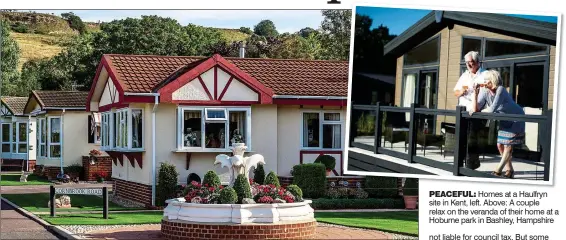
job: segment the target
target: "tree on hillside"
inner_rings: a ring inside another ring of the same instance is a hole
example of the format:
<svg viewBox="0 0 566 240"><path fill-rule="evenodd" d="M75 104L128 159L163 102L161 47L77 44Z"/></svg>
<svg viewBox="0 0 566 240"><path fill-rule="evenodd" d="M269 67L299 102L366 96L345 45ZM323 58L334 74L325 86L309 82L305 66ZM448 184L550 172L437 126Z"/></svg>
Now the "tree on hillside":
<svg viewBox="0 0 566 240"><path fill-rule="evenodd" d="M84 34L86 31L86 26L80 17L76 15L72 12L68 12L70 13L62 13L61 16L64 20L66 20L71 28L78 31L80 34Z"/></svg>
<svg viewBox="0 0 566 240"><path fill-rule="evenodd" d="M321 46L320 42L315 34L311 34L305 38L298 34L294 34L281 38L281 44L277 45L276 49L272 53L271 58L290 59L307 59L311 60L318 59L320 55L321 51Z"/></svg>
<svg viewBox="0 0 566 240"><path fill-rule="evenodd" d="M14 95L17 88L16 84L17 84L19 78L18 65L19 58L20 54L20 49L16 41L11 38L9 31L9 26L4 20L0 20L0 29L1 33L0 40L1 38L0 47L0 68L1 92L0 92L2 96Z"/></svg>
<svg viewBox="0 0 566 240"><path fill-rule="evenodd" d="M396 61L390 56L384 56L383 47L389 42L396 36L389 34L389 29L385 26L381 25L378 27L370 30L373 23L373 21L369 16L356 14L356 17L354 43L353 63L354 71L372 72L386 74L394 74Z"/></svg>
<svg viewBox="0 0 566 240"><path fill-rule="evenodd" d="M299 35L303 37L304 38L308 38L311 34L316 33L316 30L312 28L308 27L304 28L299 31Z"/></svg>
<svg viewBox="0 0 566 240"><path fill-rule="evenodd" d="M321 42L323 50L323 58L331 60L347 60L349 56L350 40L351 14L351 10L322 10L322 12L324 19L320 26L322 32L321 37Z"/></svg>
<svg viewBox="0 0 566 240"><path fill-rule="evenodd" d="M275 25L271 20L263 20L258 23L258 24L254 26L254 33L260 36L267 37L274 37L278 35Z"/></svg>
<svg viewBox="0 0 566 240"><path fill-rule="evenodd" d="M250 28L246 27L240 27L239 31L246 34L251 35L253 34L253 32Z"/></svg>

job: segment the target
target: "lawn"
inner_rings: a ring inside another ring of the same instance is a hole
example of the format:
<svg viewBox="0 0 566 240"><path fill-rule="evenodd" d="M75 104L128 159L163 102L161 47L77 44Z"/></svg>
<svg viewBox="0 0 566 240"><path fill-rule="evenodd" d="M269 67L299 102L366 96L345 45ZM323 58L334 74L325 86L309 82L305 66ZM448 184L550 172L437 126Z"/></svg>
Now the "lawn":
<svg viewBox="0 0 566 240"><path fill-rule="evenodd" d="M1 177L0 186L14 186L35 185L51 185L52 183L48 181L48 180L44 178L40 178L39 176L35 175L29 175L27 178L27 182L20 182L20 178L21 174L2 174Z"/></svg>
<svg viewBox="0 0 566 240"><path fill-rule="evenodd" d="M38 212L49 212L50 210L48 206L49 198L49 193L32 193L30 194L2 194L3 197L28 211L37 213ZM69 195L71 198L71 204L72 208L62 209L56 209L56 212L90 211L102 211L103 207L102 198L91 195ZM109 201L109 211L124 210L136 210L141 208L126 208Z"/></svg>
<svg viewBox="0 0 566 240"><path fill-rule="evenodd" d="M114 213L110 212L107 219L103 219L102 213L98 214L84 214L62 215L56 215L55 217L51 217L48 215L38 215L43 219L51 224L56 225L111 225L134 224L156 224L160 223L163 216L163 211L154 211L152 212L142 212L120 213Z"/></svg>
<svg viewBox="0 0 566 240"><path fill-rule="evenodd" d="M318 222L323 222L333 224L377 230L387 232L397 233L415 236L418 236L418 211L397 211L393 212L315 212L315 217Z"/></svg>

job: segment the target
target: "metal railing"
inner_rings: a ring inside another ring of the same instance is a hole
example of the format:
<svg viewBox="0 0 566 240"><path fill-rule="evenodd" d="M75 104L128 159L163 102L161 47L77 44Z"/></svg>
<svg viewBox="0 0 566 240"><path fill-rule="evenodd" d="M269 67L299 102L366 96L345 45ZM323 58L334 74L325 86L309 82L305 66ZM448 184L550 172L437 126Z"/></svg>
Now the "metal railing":
<svg viewBox="0 0 566 240"><path fill-rule="evenodd" d="M475 119L502 121L516 121L537 123L540 129L541 128L538 145L544 167L543 174L543 180L548 182L549 178L550 154L552 123L552 110L545 111L540 115L531 115L509 114L476 112L471 115L461 106L456 107L456 110L430 109L428 108L417 108L415 104L411 104L411 107L402 107L384 106L379 103L375 105L352 105L350 120L350 139L349 146L366 150L371 151L376 154L383 154L397 158L404 159L409 163L418 163L451 172L456 176L484 177L489 178L497 177L485 172L478 171L463 167L467 152L468 121ZM435 118L440 115L455 117L455 130L454 159L452 164L436 161L416 155L418 126L416 119L422 115L433 115ZM409 126L408 133L408 149L407 153L396 151L383 147L381 143L383 131L382 120L385 112L392 112L408 114L409 120L407 122ZM356 111L371 111L374 122L373 145L355 142L358 128L356 120L360 114L356 114Z"/></svg>

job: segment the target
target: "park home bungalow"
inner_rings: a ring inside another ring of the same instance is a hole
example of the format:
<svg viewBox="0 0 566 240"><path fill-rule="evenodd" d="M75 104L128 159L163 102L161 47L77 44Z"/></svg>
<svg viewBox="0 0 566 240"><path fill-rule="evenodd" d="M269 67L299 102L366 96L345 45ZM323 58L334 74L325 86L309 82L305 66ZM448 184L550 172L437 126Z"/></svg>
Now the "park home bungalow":
<svg viewBox="0 0 566 240"><path fill-rule="evenodd" d="M35 118L28 115L24 114L24 108L28 98L26 97L7 97L1 97L1 108L0 112L1 128L1 157L3 170L19 170L30 171L34 169L36 160L35 148L35 134L33 129L35 128Z"/></svg>
<svg viewBox="0 0 566 240"><path fill-rule="evenodd" d="M85 101L89 92L69 91L52 91L34 90L30 95L24 108L24 113L35 117L37 123L35 128L32 128L35 134L36 147L37 165L49 178L54 178L61 172L63 167L74 165L82 165L82 155L88 155L89 151L98 147L89 132L90 113L86 112Z"/></svg>
<svg viewBox="0 0 566 240"><path fill-rule="evenodd" d="M495 149L497 134L496 127L490 126L490 134L483 140L487 143L481 167L475 171L460 168L465 154L465 147L455 133L460 131L466 136L466 131L459 128L455 129L458 116L455 112L458 101L452 91L460 76L466 69L464 55L470 51L480 52L481 68L498 70L501 74L503 84L529 117L512 119L526 122L526 143L514 152L514 167L520 169L515 178L548 180L548 166L550 155L550 138L554 90L557 24L509 16L501 14L441 11L433 11L383 47L384 53L397 57L394 107L381 105L379 120L385 120L379 131L381 135L373 138L362 135L374 135L375 131L352 131L358 136L351 138L354 147L349 153L351 170L363 170L441 175L462 175L487 177L500 158ZM354 125L361 116L368 117L367 110L375 112L375 106L360 106L352 109ZM478 113L477 118L504 120L492 114ZM369 159L378 159L375 166L364 166ZM447 154L459 154L464 154L453 159L447 158ZM468 113L460 115L465 119L469 118ZM354 129L361 127L353 125Z"/></svg>
<svg viewBox="0 0 566 240"><path fill-rule="evenodd" d="M101 113L102 133L101 149L110 155L114 161L112 174L115 195L146 204L152 204L156 176L161 162L168 162L175 165L180 174L179 183L183 185L191 172L202 177L209 170L228 172L213 164L218 154L230 154L231 143L235 141L244 142L248 148L248 152L262 154L266 160L265 171L274 171L281 176L289 176L293 166L303 162L312 162L321 154L331 154L338 160L333 175L342 175L341 163L344 144L344 130L348 75L348 63L344 61L325 61L225 58L219 55L206 57L121 55L109 54L103 56L97 70L87 101L88 111ZM221 175L225 182L227 176Z"/></svg>

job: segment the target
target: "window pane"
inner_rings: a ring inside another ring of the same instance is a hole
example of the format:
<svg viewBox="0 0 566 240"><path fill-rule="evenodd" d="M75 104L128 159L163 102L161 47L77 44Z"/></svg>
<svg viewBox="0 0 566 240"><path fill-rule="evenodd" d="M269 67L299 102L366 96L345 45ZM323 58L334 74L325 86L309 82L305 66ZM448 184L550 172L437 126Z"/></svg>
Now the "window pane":
<svg viewBox="0 0 566 240"><path fill-rule="evenodd" d="M12 153L17 153L17 144L16 143L12 143Z"/></svg>
<svg viewBox="0 0 566 240"><path fill-rule="evenodd" d="M411 103L415 102L414 101L416 80L417 74L408 74L406 75L405 76L403 93L402 106L405 107L410 107Z"/></svg>
<svg viewBox="0 0 566 240"><path fill-rule="evenodd" d="M2 152L6 152L7 153L11 152L10 149L10 144L2 144Z"/></svg>
<svg viewBox="0 0 566 240"><path fill-rule="evenodd" d="M205 132L206 136L205 141L205 147L208 148L225 148L225 123L206 123L205 126Z"/></svg>
<svg viewBox="0 0 566 240"><path fill-rule="evenodd" d="M10 142L10 125L8 124L2 124L2 142Z"/></svg>
<svg viewBox="0 0 566 240"><path fill-rule="evenodd" d="M27 144L21 144L17 145L19 146L18 152L21 153L27 153Z"/></svg>
<svg viewBox="0 0 566 240"><path fill-rule="evenodd" d="M207 109L207 117L208 119L212 118L219 119L224 119L226 118L224 110L215 110Z"/></svg>
<svg viewBox="0 0 566 240"><path fill-rule="evenodd" d="M303 118L303 147L320 147L319 142L319 114L317 113L304 113Z"/></svg>
<svg viewBox="0 0 566 240"><path fill-rule="evenodd" d="M418 64L422 64L436 62L439 60L439 38L435 38L435 39L428 42L408 52L404 57L404 64L407 65Z"/></svg>
<svg viewBox="0 0 566 240"><path fill-rule="evenodd" d="M60 119L58 118L52 118L50 124L51 143L60 143L60 135L61 131L60 126Z"/></svg>
<svg viewBox="0 0 566 240"><path fill-rule="evenodd" d="M18 123L19 127L19 142L26 142L27 140L27 130L26 132L27 124L25 123Z"/></svg>
<svg viewBox="0 0 566 240"><path fill-rule="evenodd" d="M15 124L12 124L12 139L11 139L13 142L17 141L17 124L13 123ZM15 151L15 148L14 149Z"/></svg>
<svg viewBox="0 0 566 240"><path fill-rule="evenodd" d="M51 145L50 148L50 157L54 158L56 157L60 157L61 155L61 150L60 145Z"/></svg>
<svg viewBox="0 0 566 240"><path fill-rule="evenodd" d="M435 109L437 104L437 83L436 78L437 80L436 72L430 72L428 73L422 73L420 78L419 85L419 97L418 106L426 108Z"/></svg>
<svg viewBox="0 0 566 240"><path fill-rule="evenodd" d="M246 112L240 111L242 112L230 112L230 123L229 127L230 133L229 131L230 137L230 144L237 143L247 143L246 140L245 133L246 135Z"/></svg>
<svg viewBox="0 0 566 240"><path fill-rule="evenodd" d="M46 142L47 138L47 127L46 120L44 119L41 120L42 125L41 128L42 126L41 137L41 142L44 143Z"/></svg>
<svg viewBox="0 0 566 240"><path fill-rule="evenodd" d="M185 147L201 147L202 131L201 129L202 117L201 118L202 112L200 111L184 111L183 122L184 129L183 132L183 143Z"/></svg>
<svg viewBox="0 0 566 240"><path fill-rule="evenodd" d="M544 65L528 65L526 66L516 66L515 71L515 94L514 98L517 104L518 104L522 107L537 108L543 108L543 91Z"/></svg>
<svg viewBox="0 0 566 240"><path fill-rule="evenodd" d="M488 66L487 70L497 70L500 74L503 86L506 87L508 92L510 92L510 67L497 67L489 68Z"/></svg>
<svg viewBox="0 0 566 240"><path fill-rule="evenodd" d="M492 40L486 40L486 57L499 56L503 55L520 54L533 53L546 51L546 46L535 45L523 43Z"/></svg>
<svg viewBox="0 0 566 240"><path fill-rule="evenodd" d="M338 113L324 113L324 120L327 121L340 121L340 114Z"/></svg>
<svg viewBox="0 0 566 240"><path fill-rule="evenodd" d="M464 58L464 57L467 53L471 51L475 51L479 53L481 53L481 41L480 39L464 38L462 44L462 62Z"/></svg>
<svg viewBox="0 0 566 240"><path fill-rule="evenodd" d="M132 109L132 128L131 126L132 134L132 148L141 148L143 143L142 134L143 129L142 128L142 110L138 109L134 109L133 111Z"/></svg>
<svg viewBox="0 0 566 240"><path fill-rule="evenodd" d="M336 149L341 148L341 126L337 124L324 124L323 127L323 148L331 148Z"/></svg>
<svg viewBox="0 0 566 240"><path fill-rule="evenodd" d="M41 145L40 148L40 156L46 156L46 150L45 152L46 148L46 147L45 145Z"/></svg>

